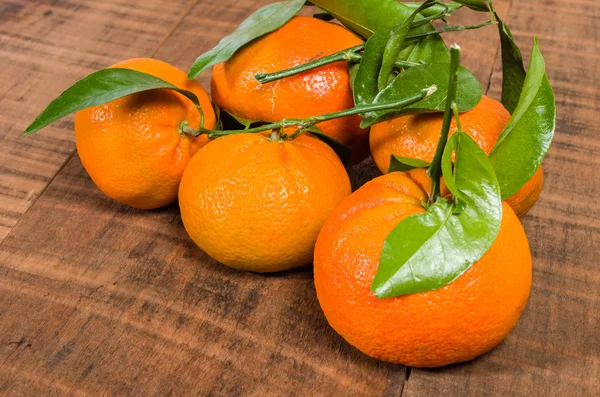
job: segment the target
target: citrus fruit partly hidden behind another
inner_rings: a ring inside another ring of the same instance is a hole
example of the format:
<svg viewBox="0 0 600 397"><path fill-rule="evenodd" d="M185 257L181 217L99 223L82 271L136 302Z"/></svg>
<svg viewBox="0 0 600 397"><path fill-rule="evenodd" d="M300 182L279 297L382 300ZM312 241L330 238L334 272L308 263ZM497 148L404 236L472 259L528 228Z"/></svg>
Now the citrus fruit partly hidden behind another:
<svg viewBox="0 0 600 397"><path fill-rule="evenodd" d="M192 159L184 172L179 192L179 200L182 218L185 228L195 243L204 251L219 262L234 268L259 272L271 272L284 270L311 263L315 241L322 225L328 215L351 191L349 179L343 165L331 148L311 135L303 134L293 140L280 140L261 134L234 134L215 139L199 151Z"/></svg>
<svg viewBox="0 0 600 397"><path fill-rule="evenodd" d="M204 135L196 138L180 134L178 126L185 119L193 129L199 127L200 115L194 104L188 98L171 90L161 89L133 94L104 104L78 111L75 116L76 147L83 165L96 185L108 196L120 202L136 208L147 209L157 208L176 201L178 188L182 173L192 155L209 140ZM111 67L132 69L156 76L178 87L195 93L199 99L205 116L205 127L212 128L216 120L209 98L199 83L187 79L186 73L164 62L149 58L129 59Z"/></svg>
<svg viewBox="0 0 600 397"><path fill-rule="evenodd" d="M304 16L297 16L275 31L251 42L241 49L227 62L218 64L212 70L212 98L221 108L234 115L245 119L269 121L276 121L286 118L301 118L344 110L355 106L349 79L347 62L337 62L306 72L261 85L254 77L259 72L271 73L292 67L361 44L362 40L354 34L339 25ZM360 116L350 116L317 124L324 133L340 141L352 150L351 162L357 162L368 156L368 130L359 128Z"/></svg>
<svg viewBox="0 0 600 397"><path fill-rule="evenodd" d="M387 236L401 220L412 214L423 212L422 201L427 200L428 194L416 181L423 180L423 168L406 173L395 172L373 179L344 200L333 212L324 224L315 248L314 273L317 296L328 322L344 339L369 356L388 361L416 367L435 367L470 360L490 350L505 338L517 322L526 304L530 290L532 271L528 241L518 218L507 204L503 203L503 216L498 236L484 256L455 281L437 290L383 299L378 299L369 289L376 273L383 244Z"/></svg>
<svg viewBox="0 0 600 397"><path fill-rule="evenodd" d="M371 126L370 141L371 156L382 173L387 173L389 168L391 155L413 158L429 162L433 159L439 138L443 119L443 113L432 113L403 116ZM481 101L471 110L460 115L460 119L463 130L475 140L485 153L489 155L505 127L510 119L510 114L501 103L483 95ZM519 217L525 215L537 200L542 189L543 181L543 172L540 166L533 177L515 194L506 201ZM450 131L450 136L457 131L455 119L453 119Z"/></svg>

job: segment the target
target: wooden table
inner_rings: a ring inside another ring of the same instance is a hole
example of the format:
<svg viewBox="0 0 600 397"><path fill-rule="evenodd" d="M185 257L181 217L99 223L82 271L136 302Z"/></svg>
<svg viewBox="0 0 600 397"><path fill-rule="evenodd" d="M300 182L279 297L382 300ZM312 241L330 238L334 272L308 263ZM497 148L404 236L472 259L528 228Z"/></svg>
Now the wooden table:
<svg viewBox="0 0 600 397"><path fill-rule="evenodd" d="M120 205L101 194L83 169L75 150L71 116L28 138L20 134L49 101L82 76L126 58L152 55L187 70L196 56L211 47L265 1L242 0L176 1L146 0L77 1L73 0L0 0L0 395L202 395L489 396L600 396L600 154L600 37L598 0L494 0L527 56L535 34L539 37L558 105L558 126L554 144L544 164L546 187L535 209L523 219L534 260L533 288L528 305L514 332L496 349L475 361L436 370L414 370L369 359L347 344L327 325L316 300L310 267L268 276L228 270L205 255L186 237L176 205L156 211L139 211ZM446 37L447 41L458 40L463 47L463 61L478 76L491 96L498 97L501 75L496 30L492 28ZM367 165L353 171L360 177L373 172ZM208 88L208 75L199 79Z"/></svg>

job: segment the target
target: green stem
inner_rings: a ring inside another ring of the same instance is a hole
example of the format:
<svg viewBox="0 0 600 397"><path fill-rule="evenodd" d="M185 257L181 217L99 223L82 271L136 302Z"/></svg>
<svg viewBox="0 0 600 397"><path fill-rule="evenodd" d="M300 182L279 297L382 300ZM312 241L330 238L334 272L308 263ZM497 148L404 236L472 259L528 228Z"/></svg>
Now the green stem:
<svg viewBox="0 0 600 397"><path fill-rule="evenodd" d="M272 73L259 73L254 76L261 84L267 83L299 74L332 63L340 61L346 61L350 63L357 63L361 61L363 56L359 51L364 50L364 43L341 51L319 59L305 63L286 69ZM394 69L404 69L420 65L420 63L397 60L394 64Z"/></svg>
<svg viewBox="0 0 600 397"><path fill-rule="evenodd" d="M422 65L422 63L399 60L394 61L394 68L397 69L403 69L410 68L410 67ZM349 62L354 63L358 63L362 60L363 54L359 53L352 53L349 57Z"/></svg>
<svg viewBox="0 0 600 397"><path fill-rule="evenodd" d="M367 104L336 112L316 116L312 116L302 119L284 119L280 121L259 126L243 130L229 130L223 131L217 130L201 129L195 130L184 124L180 125L180 130L184 133L193 136L198 136L202 134L207 134L209 138L214 138L222 136L234 134L253 133L296 126L297 130L291 135L292 139L312 126L321 122L343 117L375 111L394 109L401 109L409 105L419 101L431 95L437 90L437 86L431 86L420 91L419 93L395 102L378 104Z"/></svg>
<svg viewBox="0 0 600 397"><path fill-rule="evenodd" d="M305 63L286 69L272 73L259 73L255 75L255 78L262 84L270 82L301 73L310 70L332 63L345 60L350 62L352 55L364 49L364 43L356 46L337 52L316 60Z"/></svg>
<svg viewBox="0 0 600 397"><path fill-rule="evenodd" d="M477 29L483 27L494 24L497 24L497 21L493 20L488 21L480 24L472 25L447 27L443 29L421 33L421 34L410 35L406 37L405 41L410 41L419 40L426 37L434 35L438 35L443 33L460 31Z"/></svg>
<svg viewBox="0 0 600 397"><path fill-rule="evenodd" d="M299 74L334 62L345 61L352 63L359 63L362 59L362 54L360 53L364 48L364 44L345 49L322 58L279 71L271 73L259 73L254 76L261 84L272 82L284 78ZM449 27L444 29L413 35L406 36L405 41L412 41L421 39L428 36L449 32L475 29L497 23L494 19L478 25ZM398 60L394 62L394 69L404 69L420 65L420 63Z"/></svg>
<svg viewBox="0 0 600 397"><path fill-rule="evenodd" d="M435 155L430 166L427 171L432 180L432 190L428 201L428 205L432 205L440 197L440 189L442 170L441 164L442 160L442 156L447 142L451 123L453 115L452 106L455 102L458 79L458 72L460 64L460 48L456 43L450 47L451 60L450 61L450 69L448 85L448 92L446 100L442 128Z"/></svg>
<svg viewBox="0 0 600 397"><path fill-rule="evenodd" d="M456 102L453 102L451 106L455 121L456 121L457 127L457 131L462 132L463 132L462 126L460 120L458 108Z"/></svg>

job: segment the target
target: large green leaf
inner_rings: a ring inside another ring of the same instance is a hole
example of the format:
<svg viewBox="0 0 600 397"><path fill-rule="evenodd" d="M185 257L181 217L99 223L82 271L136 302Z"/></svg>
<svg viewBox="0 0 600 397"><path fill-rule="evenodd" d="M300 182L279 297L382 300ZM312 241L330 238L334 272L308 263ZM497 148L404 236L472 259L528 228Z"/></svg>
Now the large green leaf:
<svg viewBox="0 0 600 397"><path fill-rule="evenodd" d="M311 0L312 3L333 16L344 25L364 38L370 37L375 31L380 30L389 29L407 19L413 11L411 7L394 0L381 0L377 1L367 0ZM420 33L424 30L420 27L410 32Z"/></svg>
<svg viewBox="0 0 600 397"><path fill-rule="evenodd" d="M333 16L345 26L365 39L371 36L375 31L389 29L407 19L422 3L405 3L394 0L380 0L376 1L370 0L311 0L312 3ZM422 17L417 18L417 20L438 14L443 11L443 7L441 5L427 9L421 13ZM434 29L429 25L423 25L412 29L410 34L420 33ZM449 14L461 7L457 4L452 2L448 4L448 14Z"/></svg>
<svg viewBox="0 0 600 397"><path fill-rule="evenodd" d="M443 111L448 91L448 82L449 64L444 63L415 66L399 74L388 87L380 92L373 101L374 104L395 102L399 100L416 94L425 88L434 85L438 88L436 92L424 99L400 110L388 110L365 113L360 127L365 128L375 123L390 119L406 113L416 113L438 111ZM459 111L463 112L471 109L480 101L482 94L482 87L472 73L461 66L458 73L458 85L456 101Z"/></svg>
<svg viewBox="0 0 600 397"><path fill-rule="evenodd" d="M204 70L216 64L227 60L240 48L253 40L277 29L283 25L299 12L305 3L305 0L291 0L287 1L268 4L259 9L242 22L234 32L224 38L212 49L198 57L193 64L187 78L192 79L196 77Z"/></svg>
<svg viewBox="0 0 600 397"><path fill-rule="evenodd" d="M444 172L444 179L453 179L456 191L465 201L463 210L457 214L455 202L440 198L433 204L429 206L426 212L410 216L401 221L388 236L384 243L377 272L370 290L379 298L385 298L434 290L449 284L461 275L487 251L495 239L499 230L502 214L502 207L499 186L489 160L483 151L468 135L462 132L457 132L449 139L446 150L456 149L456 161L453 174L449 175ZM449 161L450 155L445 158Z"/></svg>
<svg viewBox="0 0 600 397"><path fill-rule="evenodd" d="M523 88L518 103L508 124L502 133L490 155L490 159L495 171L502 190L502 197L507 198L517 192L533 175L541 163L549 148L554 135L556 114L555 97L546 74L544 60L539 50L538 43L536 37L533 48L531 58Z"/></svg>
<svg viewBox="0 0 600 397"><path fill-rule="evenodd" d="M110 68L101 70L91 74L77 82L49 104L47 108L43 111L25 131L25 135L31 134L69 114L89 107L101 105L116 99L139 92L157 89L168 89L176 91L187 97L200 109L199 100L194 93L179 88L155 76L134 70L121 68Z"/></svg>

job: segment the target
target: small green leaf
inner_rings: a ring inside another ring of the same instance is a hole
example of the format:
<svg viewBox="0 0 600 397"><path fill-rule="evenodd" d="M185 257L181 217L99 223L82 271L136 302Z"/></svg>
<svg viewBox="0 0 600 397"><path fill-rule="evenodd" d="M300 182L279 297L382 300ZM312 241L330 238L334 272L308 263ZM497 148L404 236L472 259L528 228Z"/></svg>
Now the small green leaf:
<svg viewBox="0 0 600 397"><path fill-rule="evenodd" d="M394 64L404 46L406 37L412 26L412 23L422 10L433 5L433 0L426 0L422 5L411 13L408 18L392 28L388 37L388 39L384 47L381 66L378 76L378 86L379 90L384 89L388 84L392 75Z"/></svg>
<svg viewBox="0 0 600 397"><path fill-rule="evenodd" d="M516 107L519 100L524 83L526 75L521 52L514 40L511 32L507 25L503 22L497 13L494 10L493 13L497 21L501 44L502 64L502 91L501 102L512 115Z"/></svg>
<svg viewBox="0 0 600 397"><path fill-rule="evenodd" d="M411 169L428 167L430 166L430 162L425 161L418 159L411 158L394 155L391 155L390 163L388 173L397 171L402 172L411 170Z"/></svg>
<svg viewBox="0 0 600 397"><path fill-rule="evenodd" d="M448 82L449 64L444 63L415 66L401 73L382 91L375 97L373 104L394 102L404 98L417 94L425 87L434 85L438 88L435 93L424 99L400 110L386 110L366 113L361 123L361 128L365 128L379 122L391 119L403 114L439 111L443 111L448 91ZM465 67L460 67L458 74L458 85L456 101L459 111L463 112L471 109L480 101L482 94L482 87L475 77Z"/></svg>
<svg viewBox="0 0 600 397"><path fill-rule="evenodd" d="M25 131L25 135L31 134L69 114L89 107L101 105L122 97L136 93L156 89L168 89L176 91L190 99L200 110L199 100L194 93L179 88L155 76L134 70L121 68L111 68L101 70L91 74L77 82L49 104L46 108Z"/></svg>
<svg viewBox="0 0 600 397"><path fill-rule="evenodd" d="M358 65L353 85L353 92L355 104L358 105L371 104L379 92L377 79L380 71L383 59L383 53L390 34L390 29L378 31L367 40L361 61Z"/></svg>
<svg viewBox="0 0 600 397"><path fill-rule="evenodd" d="M556 120L556 108L554 94L545 71L545 63L539 49L536 37L534 44L530 61L523 88L518 103L510 120L498 140L490 155L490 159L495 171L502 190L503 199L515 194L536 172L547 152L553 139Z"/></svg>
<svg viewBox="0 0 600 397"><path fill-rule="evenodd" d="M250 128L253 124L265 123L267 123L259 120L254 120L243 118L227 112L228 115L234 119L246 129Z"/></svg>
<svg viewBox="0 0 600 397"><path fill-rule="evenodd" d="M398 60L424 64L439 63L449 63L450 58L448 49L443 40L439 35L435 35L426 37L418 41L413 41L407 42L405 48L399 53Z"/></svg>
<svg viewBox="0 0 600 397"><path fill-rule="evenodd" d="M320 129L316 126L312 126L305 130L309 132L317 138L321 140L333 149L344 165L348 165L351 154L351 149L346 146L342 143L336 139L327 135Z"/></svg>
<svg viewBox="0 0 600 397"><path fill-rule="evenodd" d="M455 0L456 2L468 7L469 8L476 11L486 12L489 11L488 5L487 4L487 0Z"/></svg>
<svg viewBox="0 0 600 397"><path fill-rule="evenodd" d="M259 9L242 22L234 32L224 38L212 49L198 57L193 64L187 78L192 79L198 76L204 70L218 63L226 61L240 48L253 40L277 29L283 25L299 12L299 10L305 5L305 0L291 0L287 1L268 4Z"/></svg>
<svg viewBox="0 0 600 397"><path fill-rule="evenodd" d="M481 148L464 132L456 132L447 143L457 148L454 175L444 174L444 178L454 178L456 191L465 199L463 211L456 214L456 204L443 198L439 199L424 212L407 217L398 224L385 240L377 272L370 290L379 298L385 298L433 290L443 287L456 279L484 255L495 239L499 231L502 214L502 206L499 186L489 160ZM445 150L452 150L450 146Z"/></svg>

